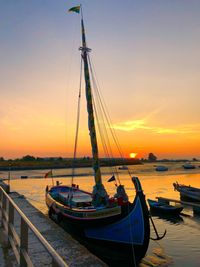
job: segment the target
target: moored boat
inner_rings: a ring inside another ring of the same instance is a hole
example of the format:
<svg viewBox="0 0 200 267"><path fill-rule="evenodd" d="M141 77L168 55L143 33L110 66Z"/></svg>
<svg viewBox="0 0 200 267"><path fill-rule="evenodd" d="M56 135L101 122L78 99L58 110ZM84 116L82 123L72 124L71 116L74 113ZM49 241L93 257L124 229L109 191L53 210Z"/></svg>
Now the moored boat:
<svg viewBox="0 0 200 267"><path fill-rule="evenodd" d="M27 175L23 175L22 174L21 179L27 179L29 177Z"/></svg>
<svg viewBox="0 0 200 267"><path fill-rule="evenodd" d="M74 184L74 168L72 174L71 186L63 185L47 186L46 191L46 201L49 211L49 216L60 222L66 223L72 229L80 236L92 244L100 246L101 248L110 252L110 255L114 255L120 260L128 262L128 265L136 264L144 257L148 247L150 235L149 216L148 208L142 188L138 177L132 177L132 181L136 191L134 201L130 202L124 187L121 183L119 178L117 172L112 171L112 175L108 182L114 181L116 192L113 196L109 196L103 184L99 161L96 129L96 121L99 128L98 120L95 121L95 113L97 109L95 104L90 75L92 75L89 53L92 50L87 47L84 24L81 7L77 5L69 10L81 14L82 45L80 48L85 80L85 87L88 117L88 126L93 160L94 180L93 192L88 192L84 190L80 189L78 185ZM80 110L78 109L74 154L74 160L76 157L76 153ZM107 154L110 144L104 147ZM113 133L110 135L114 136L116 142L116 137ZM101 138L103 134L101 130L100 134ZM105 141L106 134L102 139ZM111 131L113 127L108 127ZM79 92L79 100L81 94ZM106 126L102 129L106 130Z"/></svg>
<svg viewBox="0 0 200 267"><path fill-rule="evenodd" d="M195 169L195 165L189 164L191 163L187 163L183 165L183 168L186 169Z"/></svg>
<svg viewBox="0 0 200 267"><path fill-rule="evenodd" d="M180 197L183 198L190 200L196 201L200 201L200 188L193 187L189 185L189 186L181 184L180 185L177 181L176 183L173 183L174 189L180 193Z"/></svg>
<svg viewBox="0 0 200 267"><path fill-rule="evenodd" d="M128 170L128 167L125 165L121 166L117 169L122 170Z"/></svg>
<svg viewBox="0 0 200 267"><path fill-rule="evenodd" d="M163 214L176 215L181 214L179 213L183 210L183 206L182 205L178 205L174 206L167 204L163 202L156 201L154 200L148 199L148 202L151 210L155 212L158 212Z"/></svg>
<svg viewBox="0 0 200 267"><path fill-rule="evenodd" d="M168 167L164 166L160 165L162 166L156 166L155 170L158 171L168 171Z"/></svg>

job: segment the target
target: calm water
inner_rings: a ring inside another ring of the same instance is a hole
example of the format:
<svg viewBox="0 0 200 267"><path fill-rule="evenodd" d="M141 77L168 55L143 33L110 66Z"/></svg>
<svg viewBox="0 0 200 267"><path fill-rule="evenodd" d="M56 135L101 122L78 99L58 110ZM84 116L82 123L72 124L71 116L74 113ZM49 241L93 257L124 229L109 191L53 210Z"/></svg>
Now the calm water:
<svg viewBox="0 0 200 267"><path fill-rule="evenodd" d="M149 249L146 257L141 266L158 266L195 267L200 266L200 216L193 216L193 210L189 208L183 210L183 215L181 214L177 219L154 216L153 218L159 233L162 234L166 228L167 232L165 238L160 241L150 241ZM175 192L172 185L175 181L200 188L200 173L199 162L196 163L197 168L193 170L184 170L181 163L168 163L164 165L169 167L169 171L160 173L155 171L155 164L148 164L133 166L128 166L134 176L138 176L140 179L147 198L155 199L158 196L179 199L179 193ZM47 210L44 199L46 185L52 183L52 178L44 179L45 170L34 170L30 171L13 171L11 174L11 190L14 190L26 196L28 200L45 214L47 214ZM81 168L76 170L77 177L74 182L79 184L81 188L88 190L92 190L93 183L92 170L89 168ZM119 171L119 179L124 184L131 201L134 197L134 188L130 178L125 171ZM53 172L55 179L65 184L70 184L71 179L70 175L71 169L58 169ZM110 168L102 168L104 183L110 195L115 192L114 184L106 182L109 177ZM7 178L7 172L0 172L0 178ZM27 175L28 179L20 180L21 175ZM150 236L155 237L153 229Z"/></svg>

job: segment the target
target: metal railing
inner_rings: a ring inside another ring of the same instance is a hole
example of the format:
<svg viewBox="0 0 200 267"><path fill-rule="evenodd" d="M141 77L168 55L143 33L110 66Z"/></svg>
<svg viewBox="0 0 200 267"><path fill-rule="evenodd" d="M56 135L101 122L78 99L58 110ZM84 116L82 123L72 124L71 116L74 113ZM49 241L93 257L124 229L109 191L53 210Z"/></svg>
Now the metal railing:
<svg viewBox="0 0 200 267"><path fill-rule="evenodd" d="M28 255L29 233L28 235L29 229L33 233L40 243L41 243L52 259L52 267L66 267L68 266L61 257L52 247L36 228L29 220L25 215L4 190L0 185L0 202L1 222L1 226L4 230L7 241L11 246L15 255L17 262L20 267L30 267L34 266L29 254ZM14 225L15 219L15 212L19 213L20 219L20 234L18 234L16 230Z"/></svg>

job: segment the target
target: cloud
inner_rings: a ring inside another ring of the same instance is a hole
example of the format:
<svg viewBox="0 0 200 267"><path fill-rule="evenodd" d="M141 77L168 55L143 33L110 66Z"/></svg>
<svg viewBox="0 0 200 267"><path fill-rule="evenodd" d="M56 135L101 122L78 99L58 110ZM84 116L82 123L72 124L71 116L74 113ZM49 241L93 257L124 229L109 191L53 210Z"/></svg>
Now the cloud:
<svg viewBox="0 0 200 267"><path fill-rule="evenodd" d="M132 131L138 129L150 129L152 128L147 125L146 126L145 120L136 120L132 121L128 121L115 124L112 125L112 128L124 131Z"/></svg>
<svg viewBox="0 0 200 267"><path fill-rule="evenodd" d="M179 125L175 127L167 128L169 127L163 127L151 125L147 120L148 119L139 119L141 120L136 120L128 121L117 123L112 125L112 128L123 131L127 131L128 132L142 129L143 130L149 131L160 134L188 134L199 133L200 128L200 124L191 124Z"/></svg>

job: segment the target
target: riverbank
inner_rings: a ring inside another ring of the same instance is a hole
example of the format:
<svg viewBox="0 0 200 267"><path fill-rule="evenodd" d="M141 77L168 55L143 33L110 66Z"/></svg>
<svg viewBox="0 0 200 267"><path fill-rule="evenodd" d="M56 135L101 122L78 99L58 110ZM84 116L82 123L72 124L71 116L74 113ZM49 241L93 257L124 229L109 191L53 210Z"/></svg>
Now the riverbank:
<svg viewBox="0 0 200 267"><path fill-rule="evenodd" d="M0 161L0 171L19 170L31 170L50 169L54 169L73 168L71 167L80 168L91 167L92 165L92 159L90 158L79 158L74 161L72 160L74 159L66 159L60 158L56 159L52 158L52 159L45 160L47 159L39 159L24 161L26 160L8 160ZM101 158L100 160L100 164L103 168L104 167L123 165L131 165L142 164L140 160L138 159L109 159Z"/></svg>
<svg viewBox="0 0 200 267"><path fill-rule="evenodd" d="M154 216L153 219L159 233L162 234L166 229L167 233L164 239L159 241L159 243L151 240L146 259L148 260L149 264L145 263L145 266L150 266L191 267L195 267L199 266L200 228L200 220L198 216L193 215L193 211L187 206L179 217ZM200 168L189 170L185 170L182 166L182 162L178 163L171 163L165 164L168 168L167 172L155 172L155 166L159 162L130 166L129 169L134 175L139 177L145 194L147 199L154 199L157 197L162 197L171 198L179 200L181 195L176 191L174 191L173 184L176 181L183 184L199 187L200 183ZM47 208L44 199L46 185L52 184L52 179L48 178L37 180L34 176L41 176L42 171L38 171L12 172L11 175L12 178L10 182L11 190L16 191L25 196L28 201L47 216ZM87 172L91 175L85 176L80 176L75 178L75 183L78 184L81 189L91 192L94 184L93 173L92 169L83 169L79 168L76 173L82 175ZM135 190L129 175L123 169L119 174L121 182L125 187L131 202L133 201ZM105 187L109 195L114 195L116 190L115 183L107 183L109 176L107 174L109 168L102 168L102 174ZM65 175L71 172L71 170L57 169L55 172L55 176L62 176L57 179L58 181L64 184L70 184L71 180L65 178ZM163 262L163 264L159 264L152 252L156 249L156 251L163 249L160 258ZM172 263L167 264L163 256L170 257ZM20 176L26 174L29 178L27 179L20 179ZM151 237L156 237L152 228ZM197 166L200 165L198 161ZM5 177L7 174L5 171Z"/></svg>

